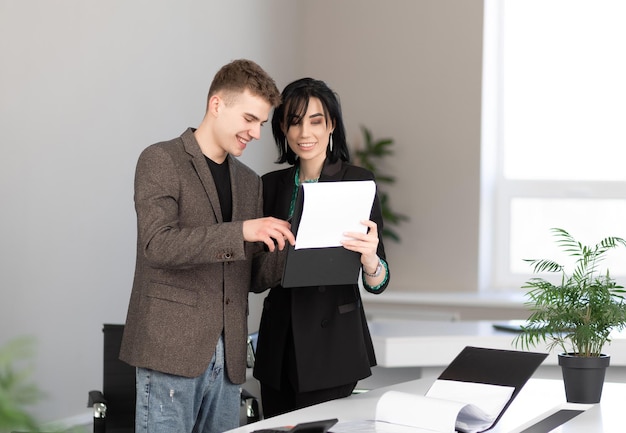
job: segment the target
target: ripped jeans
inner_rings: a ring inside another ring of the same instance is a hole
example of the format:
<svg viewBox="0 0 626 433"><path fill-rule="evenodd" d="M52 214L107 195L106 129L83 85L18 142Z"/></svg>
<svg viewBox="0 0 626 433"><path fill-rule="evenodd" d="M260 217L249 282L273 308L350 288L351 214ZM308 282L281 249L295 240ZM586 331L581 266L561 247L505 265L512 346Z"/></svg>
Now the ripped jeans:
<svg viewBox="0 0 626 433"><path fill-rule="evenodd" d="M239 427L240 386L231 383L226 374L224 363L224 350L223 337L219 338L213 357L205 373L195 379L177 376L137 367L136 383L137 389L136 412L136 433L220 433Z"/></svg>

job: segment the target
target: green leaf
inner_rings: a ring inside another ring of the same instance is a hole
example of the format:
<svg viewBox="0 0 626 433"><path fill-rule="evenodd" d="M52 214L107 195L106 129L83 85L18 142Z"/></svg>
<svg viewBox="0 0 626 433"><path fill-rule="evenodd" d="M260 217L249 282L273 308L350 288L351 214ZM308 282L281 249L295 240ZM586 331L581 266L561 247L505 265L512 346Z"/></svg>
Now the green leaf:
<svg viewBox="0 0 626 433"><path fill-rule="evenodd" d="M360 166L372 172L375 176L377 185L392 185L395 181L395 177L390 175L381 173L378 169L378 161L387 156L393 154L392 147L395 141L390 138L385 138L374 140L371 131L367 128L361 125L361 129L363 136L363 147L354 151L355 159L355 164ZM392 208L387 194L379 188L379 196L383 220L384 224L382 232L382 236L400 243L400 237L390 226L394 226L398 225L402 222L410 220L408 216L395 212Z"/></svg>

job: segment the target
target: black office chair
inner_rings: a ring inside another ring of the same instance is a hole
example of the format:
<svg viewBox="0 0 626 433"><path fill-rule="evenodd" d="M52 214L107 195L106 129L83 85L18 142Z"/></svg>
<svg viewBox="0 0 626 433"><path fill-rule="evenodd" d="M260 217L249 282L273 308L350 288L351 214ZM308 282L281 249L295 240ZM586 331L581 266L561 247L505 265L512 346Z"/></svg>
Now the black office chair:
<svg viewBox="0 0 626 433"><path fill-rule="evenodd" d="M135 368L119 359L119 354L124 327L122 324L103 324L104 339L103 346L103 386L102 390L89 391L88 406L94 408L94 433L133 433L135 420L135 400L136 396L135 379Z"/></svg>
<svg viewBox="0 0 626 433"><path fill-rule="evenodd" d="M103 389L90 391L87 406L94 409L94 433L134 433L136 395L135 378L135 368L119 359L119 354L124 327L122 324L103 324L104 339L103 352ZM244 389L242 389L241 401L242 423L249 423L257 421L261 418L258 401L256 397ZM252 368L254 361L254 354L256 339L256 333L248 337L248 367Z"/></svg>
<svg viewBox="0 0 626 433"><path fill-rule="evenodd" d="M262 412L257 398L245 389L242 388L241 400L242 412L242 423L250 423L258 421L263 418ZM247 340L247 368L251 370L253 369L255 361L255 355L258 336L258 332L249 334Z"/></svg>

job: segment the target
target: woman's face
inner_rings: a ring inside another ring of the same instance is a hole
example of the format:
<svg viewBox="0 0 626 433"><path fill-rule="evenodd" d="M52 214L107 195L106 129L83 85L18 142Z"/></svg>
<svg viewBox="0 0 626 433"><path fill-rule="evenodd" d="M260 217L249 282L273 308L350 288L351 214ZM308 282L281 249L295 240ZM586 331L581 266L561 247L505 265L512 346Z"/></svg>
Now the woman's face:
<svg viewBox="0 0 626 433"><path fill-rule="evenodd" d="M303 161L317 161L321 164L325 160L330 135L333 130L333 126L326 123L323 107L321 102L318 98L312 97L309 101L307 111L300 121L296 124L287 125L287 130L285 133L290 149Z"/></svg>

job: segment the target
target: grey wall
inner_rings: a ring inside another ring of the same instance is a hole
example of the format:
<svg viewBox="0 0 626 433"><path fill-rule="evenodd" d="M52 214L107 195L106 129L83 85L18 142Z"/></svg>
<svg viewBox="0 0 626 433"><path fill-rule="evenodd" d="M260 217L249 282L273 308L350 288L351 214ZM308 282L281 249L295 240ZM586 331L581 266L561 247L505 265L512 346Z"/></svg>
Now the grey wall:
<svg viewBox="0 0 626 433"><path fill-rule="evenodd" d="M386 243L392 269L392 291L473 291L477 289L480 164L480 141L482 38L482 0L464 0L347 1L324 0L306 3L304 39L307 49L301 66L304 73L322 77L340 93L351 142L358 143L361 139L360 124L369 127L377 138L392 137L396 143L395 154L386 161L386 171L395 175L397 180L391 190L393 207L412 218L398 230L403 238L400 244Z"/></svg>
<svg viewBox="0 0 626 433"><path fill-rule="evenodd" d="M48 396L36 409L42 420L54 420L85 413L86 391L101 387L101 323L122 323L125 317L134 265L135 219L132 198L132 178L137 155L148 144L179 135L187 126L196 126L202 118L208 84L219 66L235 58L246 57L261 63L275 78L280 88L304 74L325 80L341 95L350 141L359 144L361 123L378 136L394 137L397 149L386 168L398 178L391 192L395 209L412 217L401 229L402 244L386 244L394 275L391 291L476 291L477 270L482 0L359 0L296 2L290 0L170 1L0 0L0 180L2 211L0 215L0 344L20 335L36 336L35 379ZM260 173L273 169L274 152L269 125L260 141L248 147L242 159ZM256 327L260 295L252 295L251 329Z"/></svg>

